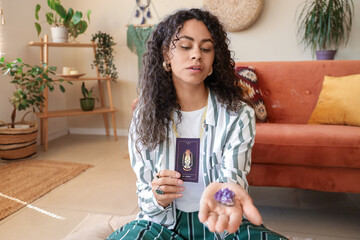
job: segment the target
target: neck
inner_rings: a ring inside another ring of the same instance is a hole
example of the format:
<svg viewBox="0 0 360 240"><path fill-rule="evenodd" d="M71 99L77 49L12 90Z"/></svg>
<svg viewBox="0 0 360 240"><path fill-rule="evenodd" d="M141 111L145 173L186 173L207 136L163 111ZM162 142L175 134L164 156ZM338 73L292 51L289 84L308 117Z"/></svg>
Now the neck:
<svg viewBox="0 0 360 240"><path fill-rule="evenodd" d="M208 90L206 86L205 85L201 85L196 88L182 89L176 89L177 95L177 101L179 102L182 111L192 111L200 109L206 106L207 105L208 95Z"/></svg>

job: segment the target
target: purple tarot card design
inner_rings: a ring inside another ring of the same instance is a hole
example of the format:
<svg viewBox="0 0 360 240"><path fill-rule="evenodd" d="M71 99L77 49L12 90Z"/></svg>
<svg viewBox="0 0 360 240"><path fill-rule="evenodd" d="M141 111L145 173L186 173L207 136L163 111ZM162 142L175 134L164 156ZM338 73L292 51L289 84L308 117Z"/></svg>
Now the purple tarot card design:
<svg viewBox="0 0 360 240"><path fill-rule="evenodd" d="M177 138L176 143L175 170L181 174L181 179L186 182L198 182L199 168L199 158L200 142L200 138Z"/></svg>

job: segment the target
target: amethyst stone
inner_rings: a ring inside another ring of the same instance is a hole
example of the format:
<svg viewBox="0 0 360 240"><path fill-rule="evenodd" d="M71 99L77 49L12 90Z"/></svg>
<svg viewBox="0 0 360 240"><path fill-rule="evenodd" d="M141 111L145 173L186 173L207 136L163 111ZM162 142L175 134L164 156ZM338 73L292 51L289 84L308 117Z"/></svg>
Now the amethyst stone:
<svg viewBox="0 0 360 240"><path fill-rule="evenodd" d="M227 188L223 189L221 189L215 193L214 197L216 201L222 204L228 205L230 206L234 205L234 199L235 193L231 190Z"/></svg>

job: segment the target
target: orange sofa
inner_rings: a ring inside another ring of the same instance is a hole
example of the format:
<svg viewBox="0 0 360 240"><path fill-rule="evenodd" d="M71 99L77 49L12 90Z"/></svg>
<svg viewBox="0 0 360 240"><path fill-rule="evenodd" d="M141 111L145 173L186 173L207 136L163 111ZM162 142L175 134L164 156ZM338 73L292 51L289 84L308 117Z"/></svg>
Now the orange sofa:
<svg viewBox="0 0 360 240"><path fill-rule="evenodd" d="M325 75L334 76L342 76L360 73L360 60L336 60L332 61L264 62L237 62L235 66L254 66L258 79L258 84L264 100L268 114L269 123L257 123L255 143L252 155L252 168L248 178L250 186L266 186L289 187L334 192L347 192L360 193L360 127L340 125L308 125L307 123L316 104L322 87L322 83Z"/></svg>

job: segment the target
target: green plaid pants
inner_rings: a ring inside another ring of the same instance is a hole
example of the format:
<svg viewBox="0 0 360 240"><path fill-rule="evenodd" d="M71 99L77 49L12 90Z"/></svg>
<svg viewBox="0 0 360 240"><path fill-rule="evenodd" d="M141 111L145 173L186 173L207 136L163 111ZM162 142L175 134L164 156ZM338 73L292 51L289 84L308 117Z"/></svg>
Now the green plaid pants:
<svg viewBox="0 0 360 240"><path fill-rule="evenodd" d="M263 225L257 226L244 219L239 229L233 234L217 234L210 232L206 226L199 221L198 216L198 212L188 213L177 210L177 222L175 227L172 231L159 224L150 221L142 220L135 220L123 226L109 236L106 240L181 240L196 240L200 239L207 240L218 240L222 239L229 240L249 240L247 239L256 240L284 240L288 239L281 235L269 230Z"/></svg>

